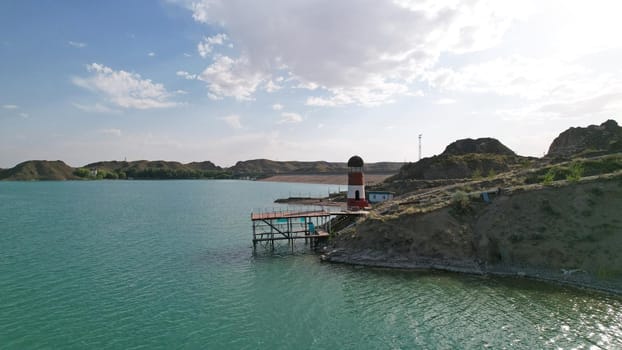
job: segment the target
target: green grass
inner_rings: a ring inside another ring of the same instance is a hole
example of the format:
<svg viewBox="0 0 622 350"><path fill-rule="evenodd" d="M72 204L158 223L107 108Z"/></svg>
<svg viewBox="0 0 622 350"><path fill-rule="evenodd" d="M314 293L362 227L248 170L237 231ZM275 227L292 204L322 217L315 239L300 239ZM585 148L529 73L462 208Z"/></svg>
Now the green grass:
<svg viewBox="0 0 622 350"><path fill-rule="evenodd" d="M531 184L540 183L546 185L550 185L553 181L566 180L570 182L578 182L582 177L600 175L611 173L617 171L622 170L622 155L616 154L596 159L576 159L569 164L560 164L540 169L528 175L524 180L525 184Z"/></svg>

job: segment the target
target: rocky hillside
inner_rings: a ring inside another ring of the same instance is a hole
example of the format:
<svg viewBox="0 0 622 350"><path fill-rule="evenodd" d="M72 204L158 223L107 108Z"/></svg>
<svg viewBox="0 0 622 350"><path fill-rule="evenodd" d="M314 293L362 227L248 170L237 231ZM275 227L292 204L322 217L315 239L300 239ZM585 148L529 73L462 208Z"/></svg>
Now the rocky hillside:
<svg viewBox="0 0 622 350"><path fill-rule="evenodd" d="M404 180L413 180L461 179L475 177L484 177L508 171L514 166L526 162L528 158L518 156L510 149L494 138L481 138L479 139L464 139L456 141L446 147L445 151L440 155L422 159L418 162L405 164L400 170L398 174L387 181Z"/></svg>
<svg viewBox="0 0 622 350"><path fill-rule="evenodd" d="M68 180L77 179L78 177L73 174L74 169L63 162L59 160L55 161L37 160L32 160L21 163L12 168L0 171L0 180L16 180L20 181L41 180Z"/></svg>
<svg viewBox="0 0 622 350"><path fill-rule="evenodd" d="M448 145L441 155L449 156L452 155L463 155L476 153L479 154L491 154L511 156L517 156L513 151L496 139L492 138L484 138L472 139L468 138L466 139L458 140Z"/></svg>
<svg viewBox="0 0 622 350"><path fill-rule="evenodd" d="M587 127L573 127L561 133L552 143L549 148L547 155L548 158L559 157L569 157L581 154L599 154L615 152L622 152L622 127L618 126L617 122L613 120L608 120L600 125L591 125Z"/></svg>
<svg viewBox="0 0 622 350"><path fill-rule="evenodd" d="M622 173L618 172L601 178L586 178L576 182L560 182L549 185L504 189L499 195L495 191L489 192L490 203L485 203L479 193L454 192L451 205L438 208L425 209L425 204L416 201L388 204L375 210L365 219L339 233L325 258L331 261L392 267L429 268L477 273L492 273L516 275L570 282L618 292L622 292L622 256L616 248L622 246L622 220L618 214L622 204Z"/></svg>

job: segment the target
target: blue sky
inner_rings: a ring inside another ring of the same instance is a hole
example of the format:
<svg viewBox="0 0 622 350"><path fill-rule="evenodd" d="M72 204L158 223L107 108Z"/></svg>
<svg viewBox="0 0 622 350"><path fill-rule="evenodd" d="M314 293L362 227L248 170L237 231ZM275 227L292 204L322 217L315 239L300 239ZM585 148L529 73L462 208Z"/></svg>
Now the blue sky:
<svg viewBox="0 0 622 350"><path fill-rule="evenodd" d="M0 9L0 167L10 167L29 159L61 159L76 167L98 160L166 159L185 162L208 160L227 167L239 160L253 159L346 161L352 154L359 154L367 161L417 161L417 134L423 134L423 156L441 153L446 145L460 138L495 137L521 155L542 156L555 136L569 127L599 124L607 119L622 120L622 41L617 37L622 31L622 22L617 17L622 9L617 1L520 1L455 0L415 1L319 0L311 1L170 0L166 1L2 1Z"/></svg>

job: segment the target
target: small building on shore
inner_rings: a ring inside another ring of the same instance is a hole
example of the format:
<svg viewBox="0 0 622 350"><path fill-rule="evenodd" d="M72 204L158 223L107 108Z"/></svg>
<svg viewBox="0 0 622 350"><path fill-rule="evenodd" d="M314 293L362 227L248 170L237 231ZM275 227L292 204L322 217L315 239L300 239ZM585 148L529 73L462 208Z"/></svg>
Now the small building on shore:
<svg viewBox="0 0 622 350"><path fill-rule="evenodd" d="M368 200L370 204L378 203L393 199L395 194L394 192L386 191L368 191Z"/></svg>

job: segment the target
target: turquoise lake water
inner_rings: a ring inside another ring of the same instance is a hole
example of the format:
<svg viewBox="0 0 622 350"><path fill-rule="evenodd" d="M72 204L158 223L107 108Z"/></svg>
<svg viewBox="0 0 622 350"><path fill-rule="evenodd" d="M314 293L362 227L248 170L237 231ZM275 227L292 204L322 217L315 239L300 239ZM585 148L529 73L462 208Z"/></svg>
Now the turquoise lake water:
<svg viewBox="0 0 622 350"><path fill-rule="evenodd" d="M261 249L254 255L252 250L250 212L255 208L275 207L273 199L296 194L320 195L337 186L235 181L194 181L0 182L0 349L155 349L473 349L622 348L622 298L520 279L479 277L445 273L427 273L364 268L322 263L299 242L293 255L285 245L272 253Z"/></svg>

